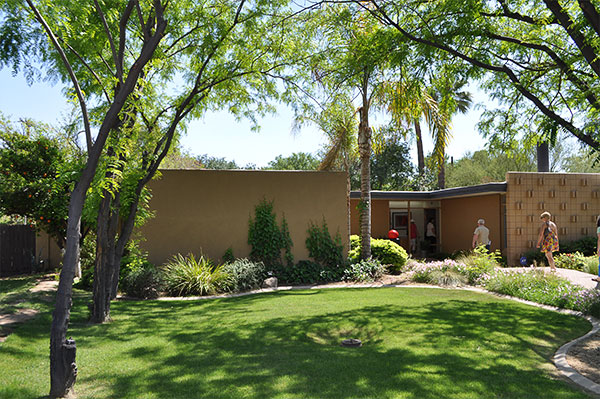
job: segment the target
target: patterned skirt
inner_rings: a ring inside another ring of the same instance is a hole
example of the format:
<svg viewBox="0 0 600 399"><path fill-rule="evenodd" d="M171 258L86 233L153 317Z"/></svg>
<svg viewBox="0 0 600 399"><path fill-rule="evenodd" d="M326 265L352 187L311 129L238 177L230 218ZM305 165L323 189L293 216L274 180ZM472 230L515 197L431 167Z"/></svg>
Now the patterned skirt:
<svg viewBox="0 0 600 399"><path fill-rule="evenodd" d="M555 252L559 250L559 244L558 237L554 234L548 234L544 239L541 246L541 252Z"/></svg>

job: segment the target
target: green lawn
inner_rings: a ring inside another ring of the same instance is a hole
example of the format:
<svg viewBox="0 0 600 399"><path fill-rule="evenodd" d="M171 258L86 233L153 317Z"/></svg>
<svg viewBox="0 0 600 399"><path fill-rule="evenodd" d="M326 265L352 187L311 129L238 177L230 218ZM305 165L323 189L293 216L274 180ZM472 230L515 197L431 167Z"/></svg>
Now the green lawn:
<svg viewBox="0 0 600 399"><path fill-rule="evenodd" d="M113 323L103 325L88 325L85 321L86 298L77 298L69 331L77 341L79 376L75 389L79 398L439 398L585 398L585 394L557 377L550 359L562 344L589 331L591 325L585 320L475 292L419 288L383 288L379 289L341 289L286 291L217 300L167 302L163 301L117 302L112 305ZM16 330L0 348L0 398L40 398L49 391L48 340L50 317L49 312ZM361 338L365 345L360 348L342 348L339 340L348 337Z"/></svg>

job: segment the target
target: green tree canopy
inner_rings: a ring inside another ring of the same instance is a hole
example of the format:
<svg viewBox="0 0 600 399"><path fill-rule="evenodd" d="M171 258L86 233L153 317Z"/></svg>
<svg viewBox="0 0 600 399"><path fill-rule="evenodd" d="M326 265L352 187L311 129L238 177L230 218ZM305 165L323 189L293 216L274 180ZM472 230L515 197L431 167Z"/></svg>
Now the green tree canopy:
<svg viewBox="0 0 600 399"><path fill-rule="evenodd" d="M356 1L384 26L393 27L402 37L431 50L440 50L462 62L468 67L475 66L478 71L474 74L484 79L484 87L493 98L501 102L501 108L486 111L481 129L494 140L504 142L512 146L533 145L540 141L554 142L559 129L568 132L586 145L596 150L600 150L600 129L597 121L600 114L600 87L597 83L600 76L600 16L597 2L586 0L563 2L556 0L405 0L401 1L381 0L361 1Z"/></svg>
<svg viewBox="0 0 600 399"><path fill-rule="evenodd" d="M65 244L69 197L83 167L83 159L78 153L70 150L50 126L30 120L21 120L17 125L0 117L0 212L6 215L16 215L28 218L28 223L37 229L47 232L62 249ZM83 236L89 228L89 223L85 223L82 229Z"/></svg>
<svg viewBox="0 0 600 399"><path fill-rule="evenodd" d="M297 153L293 153L289 156L285 157L282 155L278 155L274 160L269 162L268 166L262 169L269 170L317 170L320 162L319 159L310 153L299 152Z"/></svg>

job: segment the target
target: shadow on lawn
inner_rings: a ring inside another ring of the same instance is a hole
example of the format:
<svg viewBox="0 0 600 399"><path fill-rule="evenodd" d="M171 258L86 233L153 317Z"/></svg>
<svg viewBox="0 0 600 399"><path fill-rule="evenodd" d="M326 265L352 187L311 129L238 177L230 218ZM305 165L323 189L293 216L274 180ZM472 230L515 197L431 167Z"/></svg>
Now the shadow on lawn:
<svg viewBox="0 0 600 399"><path fill-rule="evenodd" d="M143 337L156 336L169 342L169 350L160 345L131 348L124 354L148 365L145 369L132 371L109 369L94 375L81 375L81 383L103 381L109 397L134 397L150 392L156 397L172 398L297 397L338 398L343 397L402 397L429 398L433 397L572 398L586 397L562 382L549 378L548 371L537 368L540 363L547 364L554 351L563 343L581 334L582 321L569 316L501 300L434 300L418 306L403 307L384 305L358 306L354 309L300 317L243 318L250 309L260 314L262 305L273 306L272 297L284 298L305 293L291 291L205 302L129 302L125 305L115 305L113 311L118 310L120 319L115 325L92 326L97 332L79 340L83 346L114 340L134 342ZM362 348L342 348L339 340L350 337L364 339ZM128 318L135 318L135 322L127 323ZM231 318L242 320L232 323ZM354 288L352 295L360 293Z"/></svg>

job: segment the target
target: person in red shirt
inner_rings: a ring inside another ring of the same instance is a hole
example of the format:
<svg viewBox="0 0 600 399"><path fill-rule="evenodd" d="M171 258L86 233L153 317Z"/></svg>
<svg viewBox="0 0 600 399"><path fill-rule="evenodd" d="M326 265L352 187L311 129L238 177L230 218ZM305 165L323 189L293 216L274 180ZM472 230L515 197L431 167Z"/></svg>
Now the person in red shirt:
<svg viewBox="0 0 600 399"><path fill-rule="evenodd" d="M411 219L410 228L410 247L411 253L413 253L417 250L417 246L418 230L414 220Z"/></svg>

